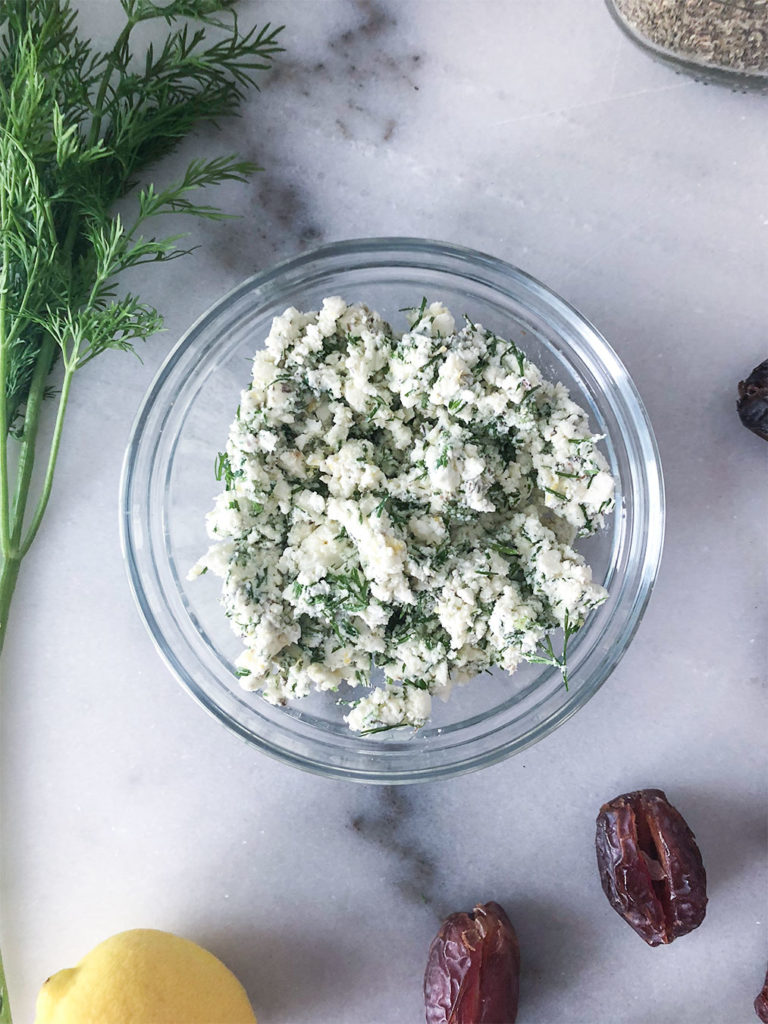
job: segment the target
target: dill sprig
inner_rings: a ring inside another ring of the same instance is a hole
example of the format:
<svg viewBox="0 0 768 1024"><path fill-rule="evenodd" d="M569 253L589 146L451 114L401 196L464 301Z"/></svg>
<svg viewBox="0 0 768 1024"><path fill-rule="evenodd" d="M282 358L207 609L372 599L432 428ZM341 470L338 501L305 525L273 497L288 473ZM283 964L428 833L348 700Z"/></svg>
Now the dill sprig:
<svg viewBox="0 0 768 1024"><path fill-rule="evenodd" d="M574 624L570 621L568 612L566 610L563 626L563 645L561 655L556 655L549 633L539 645L540 654L528 654L524 656L528 662L548 665L560 671L565 689L568 690L569 686L568 667L567 663L568 647L569 640L581 628L581 623Z"/></svg>
<svg viewBox="0 0 768 1024"><path fill-rule="evenodd" d="M235 113L259 72L268 69L279 47L280 28L269 26L242 31L231 0L172 0L162 5L145 0L120 0L126 20L112 48L102 51L80 36L69 0L0 0L0 556L0 650L6 634L9 608L21 561L35 538L48 502L73 375L107 349L129 350L161 328L160 313L128 290L118 289L118 275L142 264L166 262L186 253L179 236L154 235L149 223L162 214L184 214L213 219L224 216L217 208L193 197L200 189L226 181L244 181L257 167L233 154L193 160L179 180L163 188L139 184L146 168L173 150L194 128ZM164 41L135 53L131 36L137 24L160 19L168 25ZM51 436L44 442L38 433L42 400L56 393L58 405ZM34 461L44 443L47 453L40 492L30 501ZM115 201L131 193L136 201L128 220L111 211ZM55 390L49 376L57 362Z"/></svg>

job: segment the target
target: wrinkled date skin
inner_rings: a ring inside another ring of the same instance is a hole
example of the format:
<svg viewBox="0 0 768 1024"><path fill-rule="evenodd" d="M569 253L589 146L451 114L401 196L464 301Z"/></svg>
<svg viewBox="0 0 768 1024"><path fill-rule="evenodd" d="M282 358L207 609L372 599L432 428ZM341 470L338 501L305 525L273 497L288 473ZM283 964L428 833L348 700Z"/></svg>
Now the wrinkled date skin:
<svg viewBox="0 0 768 1024"><path fill-rule="evenodd" d="M698 927L704 919L707 904L705 871L694 835L681 815L669 802L662 790L648 789L619 796L602 807L597 819L596 850L602 886L611 905L650 946L666 944Z"/></svg>
<svg viewBox="0 0 768 1024"><path fill-rule="evenodd" d="M757 1016L764 1024L768 1024L768 972L767 970L765 981L762 989L755 1000L754 1006Z"/></svg>
<svg viewBox="0 0 768 1024"><path fill-rule="evenodd" d="M738 391L737 410L743 425L763 439L768 440L768 359L755 368L747 379L738 383Z"/></svg>
<svg viewBox="0 0 768 1024"><path fill-rule="evenodd" d="M475 906L473 913L456 913L447 918L430 947L424 982L426 1024L515 1024L519 992L519 946L515 932L504 910L495 902Z"/></svg>

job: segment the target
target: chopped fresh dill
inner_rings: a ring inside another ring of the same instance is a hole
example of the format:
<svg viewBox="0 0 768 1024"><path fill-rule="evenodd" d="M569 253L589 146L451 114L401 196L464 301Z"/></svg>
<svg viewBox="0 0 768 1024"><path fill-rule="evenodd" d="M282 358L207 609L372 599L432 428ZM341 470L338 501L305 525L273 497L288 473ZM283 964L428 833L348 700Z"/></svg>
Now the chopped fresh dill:
<svg viewBox="0 0 768 1024"><path fill-rule="evenodd" d="M566 610L563 626L563 643L562 652L558 657L555 653L551 637L549 633L540 645L541 655L530 654L525 656L528 662L552 666L560 670L565 690L569 689L568 667L567 663L568 645L570 639L579 629L582 623L572 624L569 620L569 615Z"/></svg>
<svg viewBox="0 0 768 1024"><path fill-rule="evenodd" d="M516 559L514 558L519 558L519 551L516 549L504 544L491 544L491 549L506 557Z"/></svg>
<svg viewBox="0 0 768 1024"><path fill-rule="evenodd" d="M427 308L428 302L426 297L423 296L419 307L400 307L399 312L411 313L411 314L415 313L416 317L413 321L414 325L418 324L423 318Z"/></svg>
<svg viewBox="0 0 768 1024"><path fill-rule="evenodd" d="M392 731L396 729L411 728L416 729L420 728L417 725L405 722L388 725L382 725L360 730L358 734L361 736L368 736L380 733Z"/></svg>

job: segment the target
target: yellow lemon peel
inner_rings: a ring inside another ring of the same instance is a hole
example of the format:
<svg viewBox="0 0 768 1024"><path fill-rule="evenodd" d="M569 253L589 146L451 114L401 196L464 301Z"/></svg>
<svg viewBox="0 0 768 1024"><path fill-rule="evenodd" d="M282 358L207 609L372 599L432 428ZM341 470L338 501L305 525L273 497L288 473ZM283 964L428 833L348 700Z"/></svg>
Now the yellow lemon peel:
<svg viewBox="0 0 768 1024"><path fill-rule="evenodd" d="M98 945L74 967L60 971L45 982L38 996L35 1024L256 1024L256 1019L242 985L227 967L212 954L194 943L167 932L150 929L136 929L117 934Z"/></svg>

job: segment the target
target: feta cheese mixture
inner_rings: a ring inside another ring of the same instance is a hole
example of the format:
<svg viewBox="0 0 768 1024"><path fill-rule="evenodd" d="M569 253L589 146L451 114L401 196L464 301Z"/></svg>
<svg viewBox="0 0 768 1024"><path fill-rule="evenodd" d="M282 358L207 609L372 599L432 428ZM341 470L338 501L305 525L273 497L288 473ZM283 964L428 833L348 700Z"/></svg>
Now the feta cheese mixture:
<svg viewBox="0 0 768 1024"><path fill-rule="evenodd" d="M236 663L242 685L281 706L314 690L337 690L343 682L355 688L360 698L344 702L348 727L364 734L398 726L421 727L429 719L431 700L495 664L512 673L522 661L545 661L565 669L565 656L556 656L549 633L563 627L566 639L607 596L571 543L598 530L613 505L614 481L582 409L571 400L564 385L548 381L515 344L468 320L461 328L443 304L425 302L408 314L410 329L400 334L368 307L331 297L314 313L290 308L274 319L264 350L255 354L251 385L244 393L216 472L225 485L206 521L213 545L189 575L211 572L224 579L222 604L245 648ZM384 678L380 686L371 682L374 669Z"/></svg>

